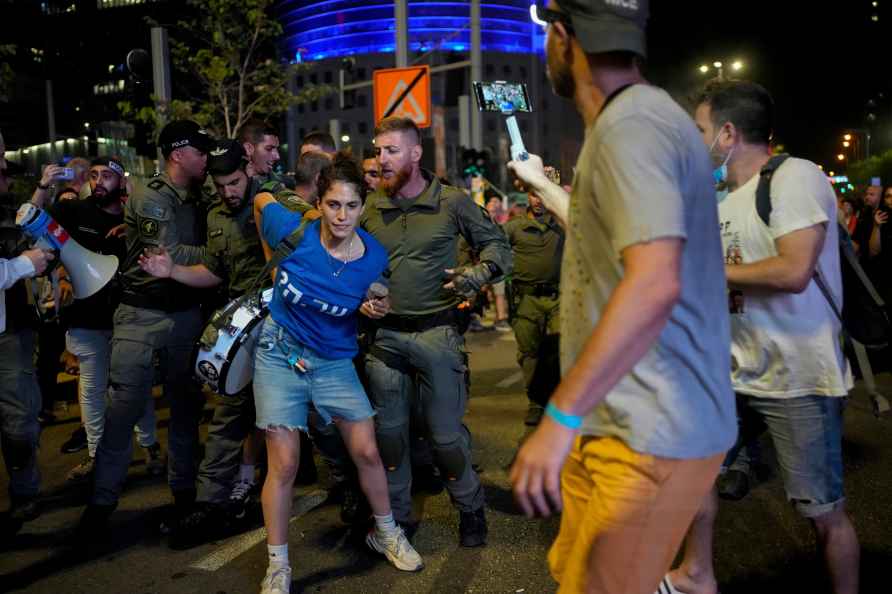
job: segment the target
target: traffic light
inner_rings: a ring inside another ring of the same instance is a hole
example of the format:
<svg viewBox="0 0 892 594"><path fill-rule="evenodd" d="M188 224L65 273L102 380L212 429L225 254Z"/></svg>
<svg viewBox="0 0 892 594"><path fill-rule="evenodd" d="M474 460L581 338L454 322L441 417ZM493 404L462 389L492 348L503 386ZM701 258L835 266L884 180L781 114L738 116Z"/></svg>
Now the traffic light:
<svg viewBox="0 0 892 594"><path fill-rule="evenodd" d="M489 155L488 151L478 151L474 149L464 149L462 154L463 172L464 176L485 176L489 166Z"/></svg>

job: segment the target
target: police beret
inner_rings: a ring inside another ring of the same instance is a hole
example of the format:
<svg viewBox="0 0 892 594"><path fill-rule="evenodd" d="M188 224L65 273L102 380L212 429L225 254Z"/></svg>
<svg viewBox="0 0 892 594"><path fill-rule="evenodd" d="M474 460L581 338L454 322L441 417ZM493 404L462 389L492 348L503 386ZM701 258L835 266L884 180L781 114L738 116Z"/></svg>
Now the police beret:
<svg viewBox="0 0 892 594"><path fill-rule="evenodd" d="M246 162L246 154L241 143L235 140L225 139L217 142L208 154L207 169L208 173L213 176L228 175L241 168Z"/></svg>

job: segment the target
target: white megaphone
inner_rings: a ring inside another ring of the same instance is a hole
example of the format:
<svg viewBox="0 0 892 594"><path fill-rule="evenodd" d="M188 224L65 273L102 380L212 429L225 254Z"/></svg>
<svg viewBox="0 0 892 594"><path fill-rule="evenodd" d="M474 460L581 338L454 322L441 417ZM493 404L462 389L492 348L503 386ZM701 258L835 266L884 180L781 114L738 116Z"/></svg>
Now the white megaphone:
<svg viewBox="0 0 892 594"><path fill-rule="evenodd" d="M25 203L18 209L16 223L30 237L35 240L35 247L56 251L59 259L69 275L75 298L80 299L90 297L104 287L114 276L118 267L118 260L116 256L99 254L85 248L72 238L63 227L43 210L30 203Z"/></svg>

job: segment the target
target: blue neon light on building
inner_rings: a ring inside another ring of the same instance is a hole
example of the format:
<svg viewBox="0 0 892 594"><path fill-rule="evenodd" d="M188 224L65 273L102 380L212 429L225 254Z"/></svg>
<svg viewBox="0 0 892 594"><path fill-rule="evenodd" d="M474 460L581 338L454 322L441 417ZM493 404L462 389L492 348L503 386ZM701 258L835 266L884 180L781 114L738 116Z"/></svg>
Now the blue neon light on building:
<svg viewBox="0 0 892 594"><path fill-rule="evenodd" d="M394 0L283 0L276 9L284 29L283 40L290 56L300 53L303 61L372 53L393 53L395 43ZM409 33L409 51L427 51L438 47L443 51L467 51L470 47L470 3L466 0L408 0ZM482 51L528 54L542 50L541 28L531 22L529 14L530 0L485 0L481 4Z"/></svg>

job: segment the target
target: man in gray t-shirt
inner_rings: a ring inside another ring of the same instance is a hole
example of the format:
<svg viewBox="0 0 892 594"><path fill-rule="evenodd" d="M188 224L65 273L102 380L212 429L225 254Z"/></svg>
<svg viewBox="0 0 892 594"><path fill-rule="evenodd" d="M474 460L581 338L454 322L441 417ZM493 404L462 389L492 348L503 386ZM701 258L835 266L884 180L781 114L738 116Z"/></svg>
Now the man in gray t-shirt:
<svg viewBox="0 0 892 594"><path fill-rule="evenodd" d="M644 51L645 0L620 5L602 0L553 0L538 15L549 23L546 46L549 76L556 93L573 99L587 126L570 196L546 179L538 156L508 164L523 184L538 193L567 230L561 280L561 346L562 382L553 395L541 425L519 451L511 476L518 502L529 515L563 508L560 532L549 554L550 568L562 591L655 591L668 568L698 507L716 478L723 455L737 437L734 403L729 377L729 328L723 263L709 157L692 120L666 93L644 82L637 65ZM628 560L637 559L630 574Z"/></svg>

